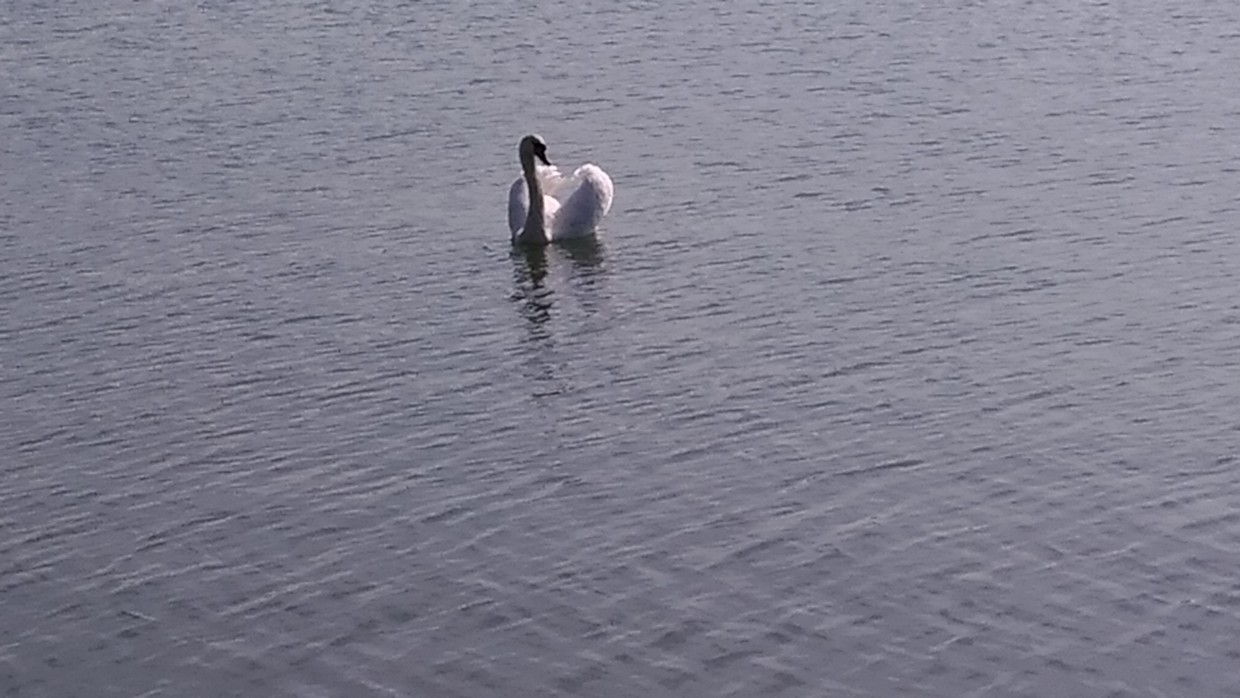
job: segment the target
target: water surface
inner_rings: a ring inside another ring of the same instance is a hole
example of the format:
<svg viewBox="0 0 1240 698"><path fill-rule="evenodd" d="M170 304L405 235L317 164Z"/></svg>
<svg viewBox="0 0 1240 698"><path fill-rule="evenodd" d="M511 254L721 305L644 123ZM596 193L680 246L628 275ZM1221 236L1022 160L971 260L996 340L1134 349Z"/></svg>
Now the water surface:
<svg viewBox="0 0 1240 698"><path fill-rule="evenodd" d="M1231 274L1240 264L1235 228L1238 11L1226 3L946 3L531 4L442 2L196 3L19 0L0 10L0 448L0 689L13 696L584 696L1238 696L1240 683L1240 472L1236 471L1240 312ZM504 196L517 171L515 143L531 130L543 134L557 163L598 162L616 180L616 203L597 242L523 253L508 246Z"/></svg>

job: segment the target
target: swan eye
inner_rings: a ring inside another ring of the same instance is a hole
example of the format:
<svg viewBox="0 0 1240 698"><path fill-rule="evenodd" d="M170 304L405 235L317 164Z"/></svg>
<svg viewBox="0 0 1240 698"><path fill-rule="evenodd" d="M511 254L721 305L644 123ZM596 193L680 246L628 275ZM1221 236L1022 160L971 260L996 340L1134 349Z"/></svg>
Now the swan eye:
<svg viewBox="0 0 1240 698"><path fill-rule="evenodd" d="M550 163L546 155L547 147L545 141L537 135L531 134L522 140L521 145L522 150L529 153L544 164L550 166ZM528 151L524 150L528 147Z"/></svg>

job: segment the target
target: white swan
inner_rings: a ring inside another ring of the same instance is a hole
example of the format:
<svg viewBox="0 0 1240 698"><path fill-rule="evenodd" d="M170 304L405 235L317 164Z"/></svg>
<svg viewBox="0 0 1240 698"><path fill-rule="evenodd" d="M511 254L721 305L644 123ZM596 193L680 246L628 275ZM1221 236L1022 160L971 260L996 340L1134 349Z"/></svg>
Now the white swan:
<svg viewBox="0 0 1240 698"><path fill-rule="evenodd" d="M538 135L526 135L519 143L519 154L523 175L515 181L510 189L508 218L514 244L545 244L549 242L589 236L593 233L612 205L614 189L610 177L600 168L593 164L583 164L569 177L564 177L546 157L546 143Z"/></svg>

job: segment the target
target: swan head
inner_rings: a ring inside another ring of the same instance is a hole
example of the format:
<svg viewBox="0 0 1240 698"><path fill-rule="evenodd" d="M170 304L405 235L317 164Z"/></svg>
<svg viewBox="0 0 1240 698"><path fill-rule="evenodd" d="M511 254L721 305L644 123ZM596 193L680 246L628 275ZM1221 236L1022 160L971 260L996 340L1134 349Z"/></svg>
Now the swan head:
<svg viewBox="0 0 1240 698"><path fill-rule="evenodd" d="M519 147L519 153L522 160L538 158L544 165L550 166L551 164L546 155L546 143L541 137L535 134L531 134L524 137L521 141Z"/></svg>

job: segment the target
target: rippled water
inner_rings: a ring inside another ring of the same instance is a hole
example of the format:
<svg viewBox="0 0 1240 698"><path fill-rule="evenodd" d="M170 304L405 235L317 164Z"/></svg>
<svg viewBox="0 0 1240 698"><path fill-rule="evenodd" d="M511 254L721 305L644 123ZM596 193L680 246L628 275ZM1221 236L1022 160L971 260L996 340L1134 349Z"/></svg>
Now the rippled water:
<svg viewBox="0 0 1240 698"><path fill-rule="evenodd" d="M686 3L200 2L15 0L0 8L0 448L0 689L12 696L777 696L1240 696L1239 299L1235 291L1239 9L1223 2ZM562 165L593 159L614 176L618 198L598 243L523 253L508 248L504 206L521 134L538 130Z"/></svg>

